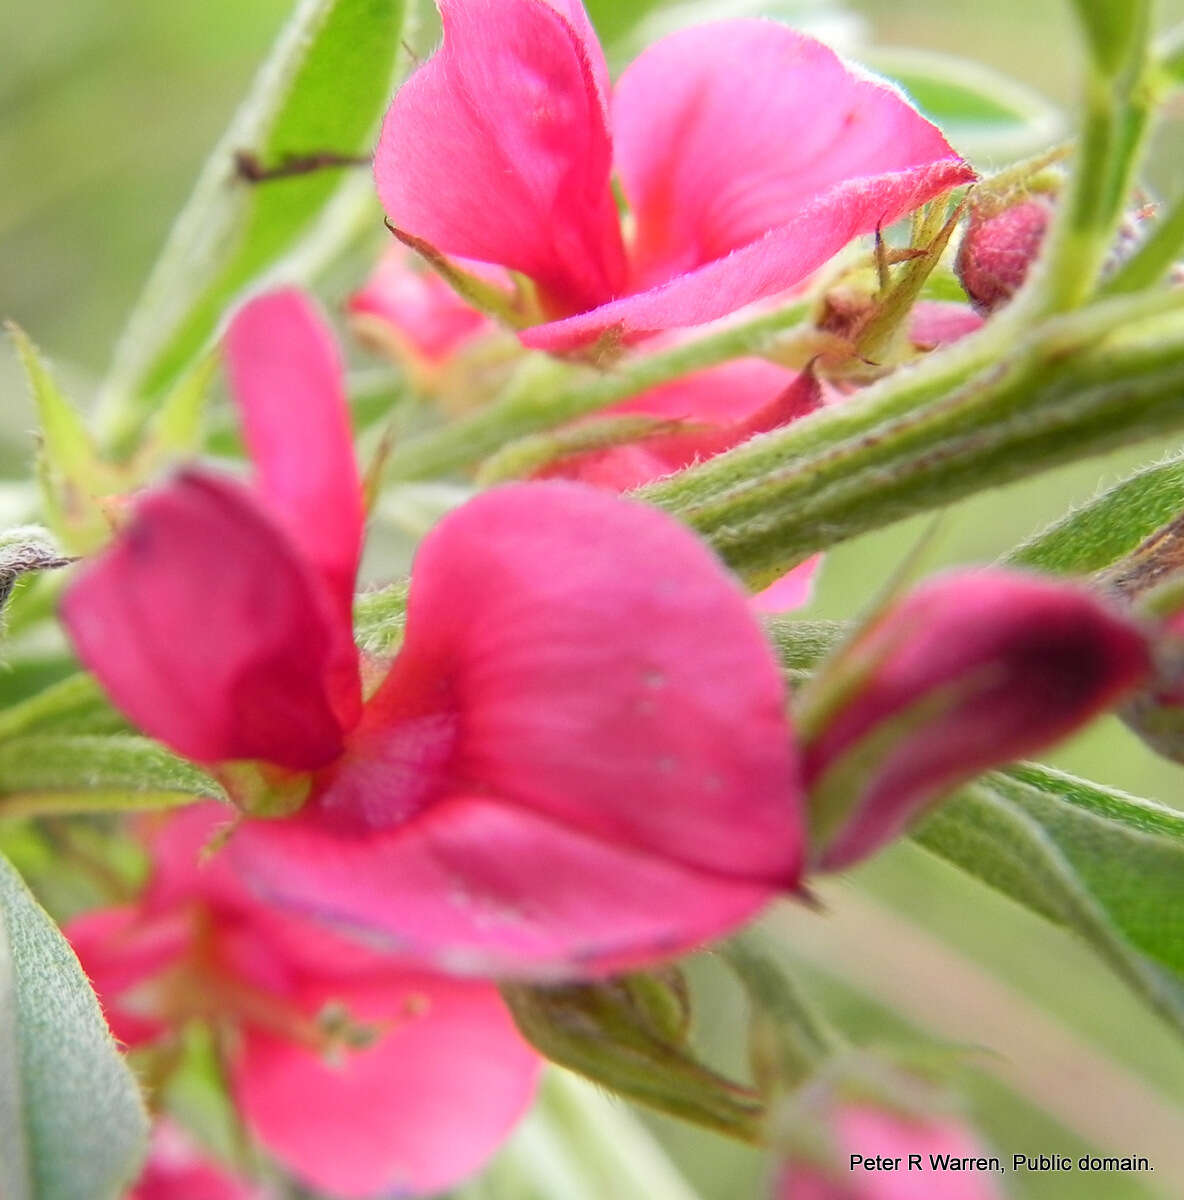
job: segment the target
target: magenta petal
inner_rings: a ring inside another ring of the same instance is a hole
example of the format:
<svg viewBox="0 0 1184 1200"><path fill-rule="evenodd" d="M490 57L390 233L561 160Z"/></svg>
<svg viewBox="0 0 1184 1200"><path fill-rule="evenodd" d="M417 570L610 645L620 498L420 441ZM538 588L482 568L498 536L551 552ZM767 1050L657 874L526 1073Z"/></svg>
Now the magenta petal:
<svg viewBox="0 0 1184 1200"><path fill-rule="evenodd" d="M619 292L625 272L618 217L609 185L611 150L602 92L604 68L593 63L586 28L578 31L562 13L583 13L574 0L563 0L554 6L540 0L441 0L444 44L399 90L387 115L376 150L375 173L379 196L394 225L446 253L499 264L524 273L538 283L545 306L554 313L581 311Z"/></svg>
<svg viewBox="0 0 1184 1200"><path fill-rule="evenodd" d="M376 715L391 710L393 736L416 695L456 715L459 734L451 771L456 784L550 816L572 827L722 875L788 886L795 881L802 853L797 772L780 670L740 588L711 552L683 526L656 510L579 484L548 482L494 488L448 515L420 545L413 570L404 647L372 703Z"/></svg>
<svg viewBox="0 0 1184 1200"><path fill-rule="evenodd" d="M237 1101L260 1142L302 1180L339 1198L426 1195L444 1191L478 1170L506 1138L532 1100L542 1060L521 1040L495 987L419 973L391 971L366 981L307 986L302 1001L312 1014L331 1003L344 1005L352 1019L386 1032L373 1047L341 1051L339 1061L327 1060L293 1043L248 1027L233 1073Z"/></svg>
<svg viewBox="0 0 1184 1200"><path fill-rule="evenodd" d="M343 383L343 370L333 336L307 297L293 288L259 296L237 311L224 340L231 387L239 405L246 441L257 472L257 487L294 543L322 575L336 611L334 698L343 723L353 723L360 705L356 652L352 638L352 606L364 517L361 492Z"/></svg>
<svg viewBox="0 0 1184 1200"><path fill-rule="evenodd" d="M197 762L258 758L293 769L309 769L329 763L342 749L342 732L329 699L334 627L321 586L250 492L231 480L190 470L169 485L141 496L131 521L103 553L84 567L65 594L61 614L83 663L96 674L120 710L140 729Z"/></svg>
<svg viewBox="0 0 1184 1200"><path fill-rule="evenodd" d="M893 87L848 67L826 46L781 24L766 20L735 20L697 26L668 36L646 50L624 73L614 93L613 115L616 164L636 223L633 287L643 290L717 259L792 221L819 197L841 185L955 158L939 130L924 118ZM873 211L870 225L864 213L861 232L870 231L882 215Z"/></svg>
<svg viewBox="0 0 1184 1200"><path fill-rule="evenodd" d="M755 300L774 295L798 284L856 237L890 223L938 195L973 178L971 168L956 158L891 173L850 180L822 193L778 227L726 255L650 289L608 303L584 313L521 331L520 340L529 347L554 352L574 350L610 332L629 340L662 330L707 323L729 314Z"/></svg>
<svg viewBox="0 0 1184 1200"><path fill-rule="evenodd" d="M822 555L815 555L792 568L784 575L753 596L751 603L755 611L772 614L783 613L803 607L811 598L814 580L822 561Z"/></svg>
<svg viewBox="0 0 1184 1200"><path fill-rule="evenodd" d="M310 814L280 822L248 822L232 839L229 850L247 878L274 900L394 951L462 974L546 978L600 975L688 952L736 927L762 907L774 894L772 887L691 868L631 848L602 841L535 814L482 798L456 798L437 803L403 829L363 836L330 833Z"/></svg>

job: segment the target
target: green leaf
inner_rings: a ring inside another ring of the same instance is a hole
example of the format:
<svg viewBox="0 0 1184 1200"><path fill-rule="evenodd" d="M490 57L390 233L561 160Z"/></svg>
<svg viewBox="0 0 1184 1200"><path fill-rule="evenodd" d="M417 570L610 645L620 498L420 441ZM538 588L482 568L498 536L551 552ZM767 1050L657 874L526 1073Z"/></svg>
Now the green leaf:
<svg viewBox="0 0 1184 1200"><path fill-rule="evenodd" d="M0 818L37 814L146 809L176 805L204 798L225 798L221 787L204 772L150 740L130 735L98 736L94 735L37 733L18 736L0 743Z"/></svg>
<svg viewBox="0 0 1184 1200"><path fill-rule="evenodd" d="M1110 565L1140 545L1151 534L1184 512L1184 454L1178 453L1165 461L1139 470L1010 552L1004 560L1008 565L1028 567L1058 574L1088 574Z"/></svg>
<svg viewBox="0 0 1184 1200"><path fill-rule="evenodd" d="M918 108L939 126L958 152L974 161L1010 161L1036 152L1064 135L1064 120L1056 108L1034 91L976 62L931 51L888 49L870 51L859 56L868 66L898 83L907 91Z"/></svg>
<svg viewBox="0 0 1184 1200"><path fill-rule="evenodd" d="M1184 814L1038 766L1023 765L987 776L941 807L913 836L922 845L1029 908L1081 935L1139 995L1180 1031L1184 1033Z"/></svg>
<svg viewBox="0 0 1184 1200"><path fill-rule="evenodd" d="M325 258L349 235L361 206L371 201L372 184L365 169L322 169L251 185L238 175L235 154L247 151L265 169L281 166L288 157L327 154L347 157L369 154L372 136L392 86L404 28L405 0L303 0L257 77L254 86L212 154L175 225L126 328L102 396L100 415L105 434L118 442L137 430L152 404L208 344L224 311L238 294L285 262L296 274L292 256L317 238L316 258Z"/></svg>
<svg viewBox="0 0 1184 1200"><path fill-rule="evenodd" d="M99 1005L72 951L6 860L0 859L0 1194L7 1200L116 1200L138 1172L146 1150L148 1120L133 1075L123 1061L104 1022Z"/></svg>

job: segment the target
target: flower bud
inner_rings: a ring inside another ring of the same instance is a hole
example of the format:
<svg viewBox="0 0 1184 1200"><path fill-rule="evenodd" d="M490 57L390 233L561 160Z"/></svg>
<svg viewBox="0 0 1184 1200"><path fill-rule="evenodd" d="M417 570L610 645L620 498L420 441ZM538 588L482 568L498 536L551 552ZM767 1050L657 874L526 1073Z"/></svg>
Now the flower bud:
<svg viewBox="0 0 1184 1200"><path fill-rule="evenodd" d="M1007 303L1023 283L1031 264L1038 255L1052 211L1051 203L1042 198L1031 198L997 212L982 208L973 209L956 261L956 271L965 290L978 310L984 313L992 312Z"/></svg>
<svg viewBox="0 0 1184 1200"><path fill-rule="evenodd" d="M1080 587L1010 571L987 569L937 577L882 612L816 679L804 697L799 723L804 743L804 778L809 794L812 858L823 870L850 866L904 831L941 796L970 777L1054 743L1138 686L1150 671L1150 654L1141 628Z"/></svg>

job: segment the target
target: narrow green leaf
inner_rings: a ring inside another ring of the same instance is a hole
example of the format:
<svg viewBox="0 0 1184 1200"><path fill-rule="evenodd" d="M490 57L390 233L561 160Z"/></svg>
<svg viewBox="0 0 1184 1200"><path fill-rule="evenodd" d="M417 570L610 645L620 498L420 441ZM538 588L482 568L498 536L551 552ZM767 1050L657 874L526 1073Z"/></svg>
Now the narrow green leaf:
<svg viewBox="0 0 1184 1200"><path fill-rule="evenodd" d="M53 468L69 476L89 474L95 462L95 449L82 418L58 386L49 368L24 330L14 323L8 323L7 328L25 372L40 423L44 455Z"/></svg>
<svg viewBox="0 0 1184 1200"><path fill-rule="evenodd" d="M903 86L920 110L937 124L960 153L974 161L1011 161L1038 151L1064 135L1064 121L1058 110L1036 92L974 61L930 51L896 49L874 50L860 56L868 66Z"/></svg>
<svg viewBox="0 0 1184 1200"><path fill-rule="evenodd" d="M0 859L0 1195L6 1200L118 1200L137 1173L146 1150L147 1118L133 1075L123 1061L104 1022L99 1005L72 951L6 860Z"/></svg>
<svg viewBox="0 0 1184 1200"><path fill-rule="evenodd" d="M922 845L1034 911L1082 936L1138 994L1180 1031L1184 1033L1184 817L1167 809L1040 767L1027 765L988 775L942 806L913 836Z"/></svg>
<svg viewBox="0 0 1184 1200"><path fill-rule="evenodd" d="M1010 552L1003 561L1010 565L1028 567L1058 574L1088 574L1110 565L1142 543L1148 536L1184 512L1184 454L1178 453L1164 462L1140 469Z"/></svg>
<svg viewBox="0 0 1184 1200"><path fill-rule="evenodd" d="M0 744L0 817L35 813L135 809L179 804L202 798L223 798L223 791L210 776L146 738L119 734L111 736L38 733L14 737Z"/></svg>
<svg viewBox="0 0 1184 1200"><path fill-rule="evenodd" d="M168 388L209 341L225 309L239 292L293 256L313 235L325 235L318 251L327 255L352 228L357 210L373 192L367 171L348 168L319 169L253 184L242 178L235 156L245 152L264 170L280 167L293 157L329 154L346 158L368 154L376 125L393 84L404 24L405 0L303 0L200 176L192 196L177 221L125 330L102 395L100 415L105 435L118 440L138 428L155 398ZM327 229L335 210L340 220Z"/></svg>

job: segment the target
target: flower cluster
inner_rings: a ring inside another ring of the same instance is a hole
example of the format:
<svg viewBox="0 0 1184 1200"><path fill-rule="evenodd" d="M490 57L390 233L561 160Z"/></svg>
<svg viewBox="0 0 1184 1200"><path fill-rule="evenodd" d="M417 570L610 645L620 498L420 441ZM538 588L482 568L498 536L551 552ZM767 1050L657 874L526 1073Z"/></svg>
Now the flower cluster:
<svg viewBox="0 0 1184 1200"><path fill-rule="evenodd" d="M443 518L417 548L402 625L380 653L360 650L353 622L366 512L339 352L327 324L306 295L288 287L251 298L230 319L223 353L254 477L193 465L128 500L109 544L77 569L60 611L78 655L132 725L210 772L234 806L196 805L145 829L152 874L137 902L78 916L66 930L123 1043L160 1054L196 1021L213 1031L242 1120L272 1157L307 1184L342 1197L445 1189L480 1167L530 1102L541 1062L517 1034L492 980L589 980L679 957L739 928L775 898L800 892L805 872L848 868L897 837L967 779L1052 743L1134 693L1153 671L1145 627L1082 586L1000 569L952 572L893 600L842 644L795 699L758 613L802 603L817 561L802 562L765 594L752 598L704 543L670 516L622 494L844 400L817 372L741 356L620 403L609 415L653 419L646 437L562 453L528 481L487 489ZM441 0L444 44L398 91L377 144L377 191L399 236L452 277L479 278L511 298L523 345L561 355L603 345L668 347L692 328L791 292L848 244L973 178L973 172L895 89L849 68L824 46L771 21L733 21L681 32L649 48L613 85L580 0ZM350 304L422 383L497 328L436 277L413 271L399 248ZM166 1130L137 1196L181 1194L182 1176L227 1197L246 1193L174 1147ZM918 311L908 335L916 347L941 345L978 327L980 317L963 307ZM896 1128L854 1109L841 1120L841 1141L938 1144L943 1131ZM991 231L964 255L964 272L990 273ZM1020 284L1011 260L1006 280L975 300L988 309ZM794 1171L794 1195L830 1194L808 1170Z"/></svg>

